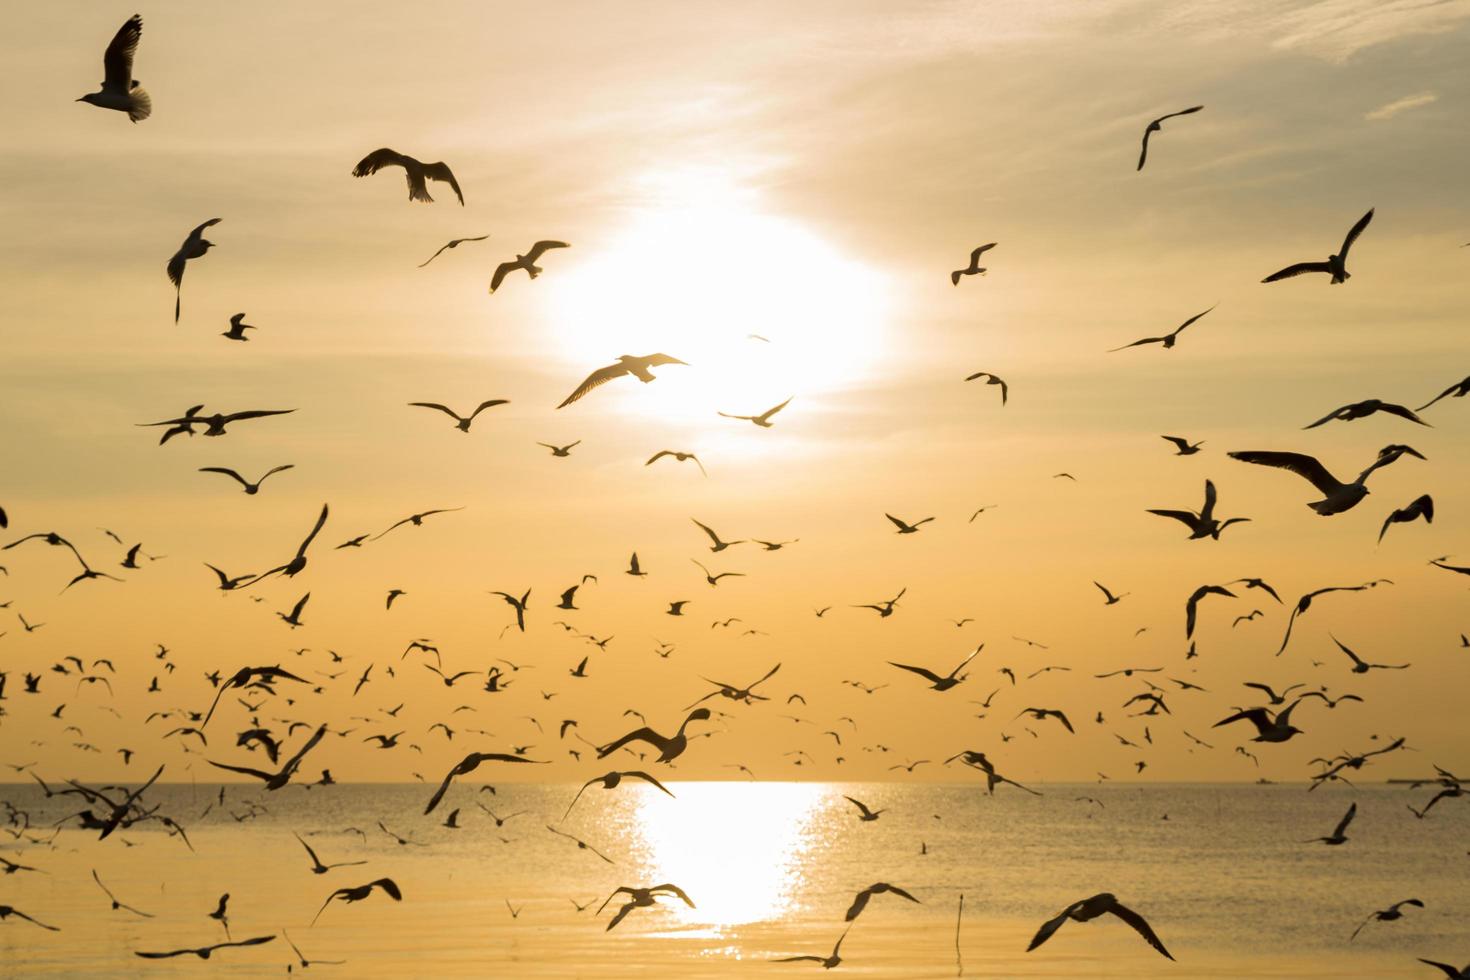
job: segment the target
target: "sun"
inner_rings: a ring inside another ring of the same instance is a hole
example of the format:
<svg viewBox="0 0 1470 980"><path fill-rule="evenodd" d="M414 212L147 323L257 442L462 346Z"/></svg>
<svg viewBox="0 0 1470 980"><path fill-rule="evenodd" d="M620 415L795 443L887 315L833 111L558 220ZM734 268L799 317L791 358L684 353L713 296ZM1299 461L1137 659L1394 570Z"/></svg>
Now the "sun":
<svg viewBox="0 0 1470 980"><path fill-rule="evenodd" d="M625 223L587 259L561 277L549 302L551 330L559 355L577 369L590 370L625 354L669 353L691 366L659 368L657 384L620 383L598 391L598 399L620 411L718 421L715 411L755 415L794 395L798 403L850 385L866 376L885 353L888 285L878 271L848 256L796 221L763 211L759 197L722 172L683 171L646 175Z"/></svg>

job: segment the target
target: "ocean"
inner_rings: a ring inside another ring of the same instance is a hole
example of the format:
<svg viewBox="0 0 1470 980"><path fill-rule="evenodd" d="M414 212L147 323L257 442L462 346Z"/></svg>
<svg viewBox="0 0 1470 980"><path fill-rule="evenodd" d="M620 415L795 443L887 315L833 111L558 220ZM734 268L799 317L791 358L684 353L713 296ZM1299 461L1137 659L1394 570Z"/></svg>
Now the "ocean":
<svg viewBox="0 0 1470 980"><path fill-rule="evenodd" d="M1470 809L1463 799L1444 800L1422 821L1410 813L1433 789L1378 785L1307 790L1304 785L1039 785L1042 796L972 784L845 784L806 782L670 782L673 798L631 780L612 792L593 785L564 818L577 786L500 783L493 793L458 784L432 816L423 816L430 785L340 785L264 793L252 787L204 785L157 785L145 798L184 825L194 850L153 823L135 825L100 842L95 832L65 828L50 846L0 835L0 855L42 870L0 876L0 901L61 929L53 934L14 917L0 924L0 971L10 977L278 976L302 968L281 934L283 927L319 975L351 977L630 978L800 977L822 968L815 962L773 963L777 957L830 954L855 893L878 881L901 886L919 902L878 894L853 924L841 947L841 975L869 977L1283 978L1438 977L1418 956L1463 965L1469 958ZM1074 901L1105 890L1146 918L1177 960L1169 962L1114 916L1066 925L1036 952L1024 951L1039 925ZM225 939L223 926L207 917L225 892L232 937L277 936L269 945L221 950L208 959L143 960L134 953L199 946ZM696 907L669 900L635 910L612 931L605 929L617 902L594 914L616 886L680 885ZM45 798L34 783L0 787L37 829L83 807L78 797ZM379 892L353 905L333 901L311 926L328 893L383 877L401 886L401 903ZM1425 902L1395 922L1369 922L1354 942L1348 937L1372 912L1411 897ZM1304 842L1329 833L1353 800L1359 811L1341 847ZM315 875L295 831L327 862L366 861ZM93 869L118 898L153 917L115 910L90 875ZM608 859L548 831L548 824L579 838ZM847 795L882 813L865 823ZM456 807L460 830L441 826Z"/></svg>

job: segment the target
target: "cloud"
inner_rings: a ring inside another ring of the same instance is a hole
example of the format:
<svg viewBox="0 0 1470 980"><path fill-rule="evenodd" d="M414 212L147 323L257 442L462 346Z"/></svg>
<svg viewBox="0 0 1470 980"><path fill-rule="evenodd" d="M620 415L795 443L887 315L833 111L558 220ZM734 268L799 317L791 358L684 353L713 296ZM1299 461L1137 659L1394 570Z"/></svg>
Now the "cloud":
<svg viewBox="0 0 1470 980"><path fill-rule="evenodd" d="M1380 121L1388 119L1401 113L1422 107L1437 101L1438 95L1433 92L1421 92L1395 100L1365 114L1365 119L1369 121Z"/></svg>

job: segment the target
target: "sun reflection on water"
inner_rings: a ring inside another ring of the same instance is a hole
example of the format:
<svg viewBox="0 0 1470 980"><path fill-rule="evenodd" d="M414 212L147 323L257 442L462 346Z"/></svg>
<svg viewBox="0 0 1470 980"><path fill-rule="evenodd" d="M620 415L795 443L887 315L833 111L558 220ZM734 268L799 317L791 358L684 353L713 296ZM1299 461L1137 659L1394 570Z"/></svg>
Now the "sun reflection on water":
<svg viewBox="0 0 1470 980"><path fill-rule="evenodd" d="M665 806L654 794L640 794L631 832L642 862L642 884L673 882L684 889L698 907L691 909L679 903L663 903L683 926L706 930L710 936L730 927L777 919L790 908L811 843L812 825L825 790L820 784L763 782L742 784L689 782L675 785L678 807Z"/></svg>

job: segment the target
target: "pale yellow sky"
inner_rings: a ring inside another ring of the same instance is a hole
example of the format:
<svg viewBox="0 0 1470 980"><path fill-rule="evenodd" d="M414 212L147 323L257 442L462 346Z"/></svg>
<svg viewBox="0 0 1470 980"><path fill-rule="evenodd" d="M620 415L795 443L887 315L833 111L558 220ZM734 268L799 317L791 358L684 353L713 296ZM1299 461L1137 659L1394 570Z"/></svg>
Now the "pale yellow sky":
<svg viewBox="0 0 1470 980"><path fill-rule="evenodd" d="M71 101L96 86L101 50L127 14L61 2L14 13L9 152L0 163L6 305L0 316L0 504L11 516L9 538L55 529L126 583L89 582L58 596L72 571L63 554L35 544L0 554L0 669L8 673L0 758L63 777L118 778L124 770L72 742L135 748L134 769L167 762L171 779L215 774L142 717L209 700L202 672L258 664L345 672L326 692L264 713L359 729L308 760L344 779L436 777L465 751L534 743L548 779L583 778L607 765L568 760L554 725L571 717L594 742L622 734L630 706L670 730L712 677L741 684L782 663L766 704L733 707L717 738L695 743L677 773L717 777L742 762L764 777L881 778L893 762L984 749L1017 779L1129 778L1202 779L1305 778L1308 760L1402 734L1418 752L1380 763L1374 777L1452 766L1467 746L1452 697L1470 676L1464 579L1426 566L1444 553L1470 564L1464 449L1470 404L1448 399L1427 412L1432 430L1383 417L1299 431L1334 406L1372 397L1418 406L1469 371L1462 315L1470 223L1464 201L1467 4L1248 3L1185 15L1162 3L697 4L427 5L404 10L149 8L135 70L156 110L142 123ZM1350 474L1395 441L1425 453L1375 474L1367 501L1346 515L1317 518L1306 483L1224 458L1234 449L1303 450ZM1250 732L1208 726L1254 698L1243 679L1358 693L1367 703L1297 711L1304 737L1259 751L1260 769L1232 751ZM1395 586L1321 601L1277 660L1285 610L1256 593L1205 607L1197 659L1184 662L1183 602L1196 585L1262 576L1285 597L1386 576ZM1090 675L1123 666L1160 666L1209 692L1172 695L1143 755L1111 736L1142 737L1120 705L1143 685ZM410 205L398 170L354 181L351 166L379 145L452 166L467 200ZM333 514L301 577L260 586L264 604L214 592L206 560L238 575L287 560L325 500ZM533 665L502 695L444 686L400 651L415 636L437 640L448 668L484 670L497 656ZM148 423L202 401L212 409L295 408L297 413L159 447ZM1311 277L1264 287L1266 272L1329 252L1367 207L1378 209L1341 288ZM559 412L553 408L592 367L658 349L686 359L650 385L618 381ZM1207 476L1220 488L1222 514L1252 517L1213 543L1143 510L1198 506ZM190 228L216 215L215 250L188 268L178 326L163 266ZM494 264L549 236L573 243L543 259L544 276L485 293ZM45 669L70 653L116 661L115 698ZM886 660L949 668L983 640L967 683L940 695ZM556 595L589 572L570 623L613 642L602 653L552 625ZM330 547L422 509L465 506L355 552ZM732 538L801 539L777 554L742 546L713 557L691 517ZM246 722L238 704L211 723L210 759L251 764L225 737ZM463 408L507 397L465 435L410 400ZM1106 349L1167 330L1215 303L1172 351ZM1376 533L1387 512L1430 492L1437 520ZM230 466L250 475L293 462L252 498L198 466ZM1012 716L1031 705L1065 709L1080 734L1041 724L1034 740ZM512 611L487 591L533 588L528 633L501 633ZM1149 118L1201 102L1204 112L1168 122L1136 174L1137 140ZM1414 663L1407 671L1351 675L1328 631L1373 661ZM130 573L100 526L167 558ZM425 751L368 752L359 737L402 729ZM992 240L987 277L947 282L973 246ZM717 417L716 410L753 414L795 395L770 431ZM642 462L660 448L698 451L710 478L686 464ZM496 732L446 741L425 728L465 703L450 725ZM961 378L979 369L1007 378L1011 403ZM259 329L244 346L218 337L239 310ZM309 590L304 628L291 632L274 615ZM145 696L160 641L179 669ZM849 608L909 590L892 619ZM1161 433L1206 440L1201 455L1174 458ZM936 520L914 536L896 536L883 513ZM709 589L690 559L747 575ZM400 723L347 720L406 700ZM370 662L379 666L356 701L342 688ZM446 239L490 234L417 268ZM709 628L731 615L769 636ZM45 674L39 697L20 693L26 670ZM1130 597L1104 609L1094 579ZM567 460L535 445L583 440ZM844 764L820 731L842 725ZM798 748L820 761L797 769L780 753ZM635 549L650 577L620 574ZM1003 687L986 718L970 702ZM890 684L872 697L840 683ZM588 679L566 676L589 653Z"/></svg>

